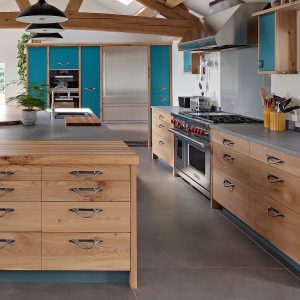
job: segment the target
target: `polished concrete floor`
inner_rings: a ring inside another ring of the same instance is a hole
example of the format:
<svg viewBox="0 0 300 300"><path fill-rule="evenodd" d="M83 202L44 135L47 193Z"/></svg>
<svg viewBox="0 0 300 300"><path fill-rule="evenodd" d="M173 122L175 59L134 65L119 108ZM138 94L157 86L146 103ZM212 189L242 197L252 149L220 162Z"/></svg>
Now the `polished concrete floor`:
<svg viewBox="0 0 300 300"><path fill-rule="evenodd" d="M181 179L172 177L170 170L161 163L151 160L150 150L146 148L135 148L136 152L141 156L141 163L138 175L138 215L139 289L132 292L126 284L0 284L1 293L0 300L80 300L84 299L93 300L221 300L293 300L300 299L300 282L290 271L286 269L274 258L249 238L217 211L211 210L206 200L194 189Z"/></svg>

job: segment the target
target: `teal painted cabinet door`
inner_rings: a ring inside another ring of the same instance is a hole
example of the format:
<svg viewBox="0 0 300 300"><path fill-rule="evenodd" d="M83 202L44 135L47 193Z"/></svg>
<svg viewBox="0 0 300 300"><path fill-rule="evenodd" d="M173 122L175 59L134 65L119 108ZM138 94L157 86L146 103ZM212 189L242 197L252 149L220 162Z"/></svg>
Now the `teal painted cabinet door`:
<svg viewBox="0 0 300 300"><path fill-rule="evenodd" d="M47 74L48 70L47 65L47 47L28 47L28 86L31 87L35 86L40 87L45 90L44 95L44 100L48 107L48 94L46 85L48 84L47 82L48 78ZM32 95L34 94L31 90L30 94Z"/></svg>
<svg viewBox="0 0 300 300"><path fill-rule="evenodd" d="M190 73L192 71L191 64L191 52L189 50L185 50L183 55L184 57L184 73Z"/></svg>
<svg viewBox="0 0 300 300"><path fill-rule="evenodd" d="M50 69L79 69L79 48L75 46L59 46L55 47L50 47Z"/></svg>
<svg viewBox="0 0 300 300"><path fill-rule="evenodd" d="M159 46L150 46L150 68L151 90L151 106L170 106L170 75L171 65L170 67L171 59L171 51L170 46L166 45Z"/></svg>
<svg viewBox="0 0 300 300"><path fill-rule="evenodd" d="M81 106L84 108L90 108L94 114L100 117L100 46L83 46L81 49L81 81L82 79L81 86Z"/></svg>
<svg viewBox="0 0 300 300"><path fill-rule="evenodd" d="M259 17L259 54L259 71L275 71L275 17L275 13L271 13L269 14L263 15Z"/></svg>

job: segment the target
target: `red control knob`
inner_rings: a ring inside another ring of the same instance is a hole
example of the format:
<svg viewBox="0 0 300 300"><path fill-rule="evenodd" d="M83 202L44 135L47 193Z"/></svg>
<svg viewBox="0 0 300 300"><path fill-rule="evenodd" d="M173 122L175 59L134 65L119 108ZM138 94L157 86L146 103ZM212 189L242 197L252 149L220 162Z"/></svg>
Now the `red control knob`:
<svg viewBox="0 0 300 300"><path fill-rule="evenodd" d="M181 122L180 127L180 129L184 129L184 126Z"/></svg>
<svg viewBox="0 0 300 300"><path fill-rule="evenodd" d="M174 124L175 122L174 118L173 120L172 118L171 123Z"/></svg>

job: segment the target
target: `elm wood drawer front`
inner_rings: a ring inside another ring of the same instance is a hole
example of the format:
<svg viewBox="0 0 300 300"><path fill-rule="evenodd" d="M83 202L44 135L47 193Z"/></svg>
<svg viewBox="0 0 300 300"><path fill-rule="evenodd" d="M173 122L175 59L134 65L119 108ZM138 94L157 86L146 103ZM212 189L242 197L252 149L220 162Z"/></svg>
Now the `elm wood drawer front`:
<svg viewBox="0 0 300 300"><path fill-rule="evenodd" d="M25 165L0 165L0 181L17 181L22 180L20 181L25 181L29 180L30 181L41 180L41 167L39 166Z"/></svg>
<svg viewBox="0 0 300 300"><path fill-rule="evenodd" d="M171 113L165 113L161 111L156 109L152 109L152 114L153 118L163 121L164 121L171 124L171 120L174 118L171 115Z"/></svg>
<svg viewBox="0 0 300 300"><path fill-rule="evenodd" d="M74 165L70 166L42 166L42 180L65 180L76 181L80 180L85 181L93 180L94 181L117 180L130 180L130 166L100 165Z"/></svg>
<svg viewBox="0 0 300 300"><path fill-rule="evenodd" d="M104 201L108 202L113 201L119 202L130 201L130 182L128 181L79 181L42 181L42 201L54 202L59 201L70 201L91 202Z"/></svg>
<svg viewBox="0 0 300 300"><path fill-rule="evenodd" d="M168 131L172 126L172 124L158 119L153 118L152 127L154 132L158 135L165 138L166 139L171 139L173 135Z"/></svg>
<svg viewBox="0 0 300 300"><path fill-rule="evenodd" d="M0 231L41 231L41 202L0 202Z"/></svg>
<svg viewBox="0 0 300 300"><path fill-rule="evenodd" d="M298 263L300 263L300 240L299 236L300 220L300 215L294 212L268 197L252 189L250 191L250 226L268 240L275 246Z"/></svg>
<svg viewBox="0 0 300 300"><path fill-rule="evenodd" d="M93 232L97 231L104 232L130 232L130 202L119 203L115 202L82 203L78 202L62 202L58 203L49 202L43 203L42 210L42 217L43 221L42 230L44 232Z"/></svg>
<svg viewBox="0 0 300 300"><path fill-rule="evenodd" d="M41 181L0 181L0 203L3 201L27 201L25 202L41 201Z"/></svg>
<svg viewBox="0 0 300 300"><path fill-rule="evenodd" d="M29 232L0 232L0 270L41 270L41 233Z"/></svg>
<svg viewBox="0 0 300 300"><path fill-rule="evenodd" d="M286 206L292 210L300 214L300 178L297 177L270 166L253 159L251 159L250 164L250 186L260 192L268 196Z"/></svg>
<svg viewBox="0 0 300 300"><path fill-rule="evenodd" d="M219 203L225 208L231 212L243 221L248 224L249 222L249 187L243 183L232 177L224 173L216 168L213 168L213 199Z"/></svg>
<svg viewBox="0 0 300 300"><path fill-rule="evenodd" d="M42 233L42 270L99 270L130 271L130 233Z"/></svg>
<svg viewBox="0 0 300 300"><path fill-rule="evenodd" d="M216 129L211 129L211 141L215 143L219 144L239 152L245 155L249 156L249 141L245 139L242 139L233 135L220 131Z"/></svg>
<svg viewBox="0 0 300 300"><path fill-rule="evenodd" d="M300 159L299 157L295 157L287 154L267 147L262 145L251 142L250 145L250 156L255 159L267 164L273 167L281 170L296 176L300 178Z"/></svg>
<svg viewBox="0 0 300 300"><path fill-rule="evenodd" d="M154 133L153 132L152 139L152 152L171 166L175 165L174 164L174 147L173 136L170 141L166 139Z"/></svg>
<svg viewBox="0 0 300 300"><path fill-rule="evenodd" d="M237 179L246 184L249 184L249 157L242 154L227 147L214 143L213 144L213 166L216 167L225 173Z"/></svg>

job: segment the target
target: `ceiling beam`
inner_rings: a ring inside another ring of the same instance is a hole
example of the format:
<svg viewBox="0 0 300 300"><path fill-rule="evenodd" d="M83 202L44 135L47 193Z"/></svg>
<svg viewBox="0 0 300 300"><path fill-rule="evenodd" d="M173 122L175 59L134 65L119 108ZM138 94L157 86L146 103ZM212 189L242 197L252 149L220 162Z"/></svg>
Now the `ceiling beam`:
<svg viewBox="0 0 300 300"><path fill-rule="evenodd" d="M184 2L184 0L157 0L157 1L170 8L172 8L179 5L180 4Z"/></svg>
<svg viewBox="0 0 300 300"><path fill-rule="evenodd" d="M82 4L83 0L69 0L69 1L65 10L66 13L75 12L79 12L79 10Z"/></svg>
<svg viewBox="0 0 300 300"><path fill-rule="evenodd" d="M15 0L18 6L21 11L25 9L26 8L31 5L29 1L30 0Z"/></svg>
<svg viewBox="0 0 300 300"><path fill-rule="evenodd" d="M135 16L148 17L155 17L156 13L156 12L151 9L147 7L144 7L136 13Z"/></svg>

